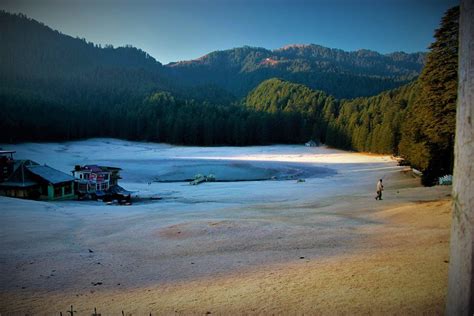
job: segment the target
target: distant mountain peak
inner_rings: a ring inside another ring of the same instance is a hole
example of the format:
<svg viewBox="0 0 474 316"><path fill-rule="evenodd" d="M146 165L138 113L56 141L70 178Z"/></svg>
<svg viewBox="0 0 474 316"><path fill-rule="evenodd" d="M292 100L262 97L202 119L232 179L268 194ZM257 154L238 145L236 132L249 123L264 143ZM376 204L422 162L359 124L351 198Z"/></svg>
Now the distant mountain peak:
<svg viewBox="0 0 474 316"><path fill-rule="evenodd" d="M315 44L289 44L282 47L275 49L276 51L281 50L286 50L294 48L305 48L313 45Z"/></svg>
<svg viewBox="0 0 474 316"><path fill-rule="evenodd" d="M418 76L424 64L424 53L404 54L400 53L382 54L372 50L364 49L349 52L339 49L330 48L315 44L290 44L277 49L271 50L259 47L246 46L224 50L215 51L196 59L165 65L171 75L182 83L192 86L199 84L209 83L214 84L231 92L237 96L244 96L261 82L272 77L278 77L306 85L312 88L320 89L339 98L347 98L374 95L382 91L398 87L412 80Z"/></svg>

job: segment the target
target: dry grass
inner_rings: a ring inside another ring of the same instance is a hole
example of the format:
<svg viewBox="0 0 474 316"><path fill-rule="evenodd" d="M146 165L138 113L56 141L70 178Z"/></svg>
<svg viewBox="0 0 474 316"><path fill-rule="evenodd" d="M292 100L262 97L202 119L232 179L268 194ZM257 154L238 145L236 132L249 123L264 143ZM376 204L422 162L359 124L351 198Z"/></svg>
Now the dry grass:
<svg viewBox="0 0 474 316"><path fill-rule="evenodd" d="M366 234L363 242L364 246L350 254L339 255L323 259L301 260L280 264L262 266L221 276L204 278L191 281L117 291L111 290L94 293L32 293L27 297L14 293L1 293L3 307L12 311L29 310L37 314L64 311L71 304L75 305L78 312L91 312L94 306L105 315L120 314L121 310L138 315L152 313L169 314L254 314L443 314L447 280L449 227L450 223L450 200L442 200L418 203L408 201L404 205L359 215L379 221L383 224L359 228Z"/></svg>

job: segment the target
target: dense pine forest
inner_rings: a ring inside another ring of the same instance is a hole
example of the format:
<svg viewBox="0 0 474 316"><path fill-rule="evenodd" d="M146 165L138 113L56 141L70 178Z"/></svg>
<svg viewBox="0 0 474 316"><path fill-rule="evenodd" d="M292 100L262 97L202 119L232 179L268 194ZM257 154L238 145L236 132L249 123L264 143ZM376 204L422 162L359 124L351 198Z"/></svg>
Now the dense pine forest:
<svg viewBox="0 0 474 316"><path fill-rule="evenodd" d="M279 143L299 143L313 139L338 148L360 151L399 155L424 172L423 182L427 185L433 184L436 177L452 172L457 76L457 41L459 8L453 8L446 13L427 55L398 53L383 55L371 51L345 52L314 45L290 46L274 51L247 47L209 54L198 60L172 64L164 66L142 51L132 47L103 47L64 35L24 16L0 12L1 41L0 56L0 142L69 140L96 137L113 137L190 145L249 145Z"/></svg>

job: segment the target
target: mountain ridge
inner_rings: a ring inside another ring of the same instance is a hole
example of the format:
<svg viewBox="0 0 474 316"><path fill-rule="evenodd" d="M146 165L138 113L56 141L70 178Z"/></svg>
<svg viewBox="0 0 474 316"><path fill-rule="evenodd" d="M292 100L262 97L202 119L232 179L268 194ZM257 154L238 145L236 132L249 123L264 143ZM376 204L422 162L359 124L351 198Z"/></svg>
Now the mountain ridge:
<svg viewBox="0 0 474 316"><path fill-rule="evenodd" d="M338 98L349 98L374 95L383 91L395 88L407 83L418 76L423 66L424 53L411 54L396 52L384 55L371 50L359 50L355 52L347 52L314 44L291 44L272 50L247 46L227 50L211 52L194 60L163 65L149 54L130 45L115 48L110 45L100 46L82 39L64 34L22 14L11 14L5 11L0 11L1 40L3 44L0 48L0 78L3 82L2 87L23 89L29 85L37 87L48 83L43 93L50 91L52 87L69 84L91 90L101 87L107 90L119 90L129 93L146 94L158 90L178 93L194 98L188 91L202 91L201 87L212 87L208 97L203 93L199 93L195 98L211 100L215 95L223 95L222 100L229 101L231 95L240 99L246 95L262 81L275 77L306 85L314 89L321 90ZM61 97L67 97L68 92Z"/></svg>
<svg viewBox="0 0 474 316"><path fill-rule="evenodd" d="M170 76L189 86L206 83L216 84L239 97L243 97L264 80L276 77L306 85L314 89L320 90L339 98L349 98L374 95L386 90L396 88L413 80L419 75L424 64L425 53L412 53L396 52L384 54L365 49L351 52L330 48L315 44L298 44L272 50L260 47L245 46L224 50L213 51L196 59L169 63L164 65L164 69L168 72Z"/></svg>
<svg viewBox="0 0 474 316"><path fill-rule="evenodd" d="M271 49L259 46L246 45L233 47L232 48L215 50L195 58L172 61L167 63L163 63L163 66L170 66L181 63L187 63L195 61L201 61L211 54L221 52L231 51L236 49L249 48L260 50L265 50L270 52L274 52L285 51L293 49L304 49L310 47L316 47L329 50L335 51L339 51L345 53L355 53L359 54L366 53L374 53L377 55L384 56L403 55L408 56L415 55L418 57L424 58L428 52L420 51L415 52L395 51L387 53L381 53L375 50L363 48L355 50L345 50L338 48L333 48L318 44L312 43L307 43L305 44L288 44L278 48Z"/></svg>

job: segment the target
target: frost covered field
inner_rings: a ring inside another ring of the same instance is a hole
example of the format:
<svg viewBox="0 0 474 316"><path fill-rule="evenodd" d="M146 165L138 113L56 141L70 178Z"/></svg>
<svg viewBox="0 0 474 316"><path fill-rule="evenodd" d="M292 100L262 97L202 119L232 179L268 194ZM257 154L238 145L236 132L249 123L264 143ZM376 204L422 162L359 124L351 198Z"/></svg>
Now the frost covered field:
<svg viewBox="0 0 474 316"><path fill-rule="evenodd" d="M180 202L175 206L182 207L187 203L212 203L237 204L279 202L316 201L329 195L362 192L370 188L374 192L374 184L379 176L400 170L389 157L369 156L322 148L310 148L297 145L289 146L237 147L183 147L160 144L132 142L109 139L96 139L85 141L55 144L42 143L2 146L17 151L16 159L31 159L42 164L47 164L69 174L76 164L93 164L117 166L123 168L121 185L141 196L156 194L167 198L167 202ZM294 181L285 181L210 183L203 186L193 187L180 183L157 183L161 181L176 181L193 178L197 173L206 174L213 173L218 180L229 181L236 180L291 179L301 178L307 180L305 184L295 185ZM115 210L119 212L130 210Z"/></svg>
<svg viewBox="0 0 474 316"><path fill-rule="evenodd" d="M115 166L123 169L120 185L141 197L159 196L164 199L158 201L144 200L129 206L108 205L93 201L38 202L0 197L0 291L1 295L0 312L57 312L74 303L80 311L88 311L93 305L111 308L114 312L126 309L140 313L155 310L165 313L174 311L193 312L220 306L220 311L251 312L250 306L269 306L259 312L299 311L296 303L281 301L270 303L272 281L281 284L280 278L266 275L270 284L250 285L241 280L258 271L284 271L290 265L320 264L326 260L372 251L379 244L368 242L374 231L384 227L386 221L372 216L378 211L426 201L445 199L450 190L443 188L428 189L419 187L418 181L403 172L390 157L350 153L323 147L313 148L296 145L284 145L249 147L186 147L106 139L95 139L78 142L6 145L0 147L16 151L16 159L30 159L69 173L76 164L94 164ZM239 278L227 284L227 288L242 283L239 292L229 292L222 298L215 298L226 291L206 292L208 287L228 278ZM183 181L197 174L214 174L219 182L191 186ZM375 184L380 177L387 184L383 202L375 202ZM295 295L303 301L305 296L295 290L294 294L286 293L285 300ZM153 305L168 294L167 301ZM187 291L179 292L175 287L184 287Z"/></svg>

